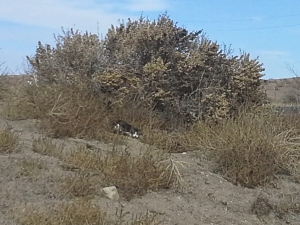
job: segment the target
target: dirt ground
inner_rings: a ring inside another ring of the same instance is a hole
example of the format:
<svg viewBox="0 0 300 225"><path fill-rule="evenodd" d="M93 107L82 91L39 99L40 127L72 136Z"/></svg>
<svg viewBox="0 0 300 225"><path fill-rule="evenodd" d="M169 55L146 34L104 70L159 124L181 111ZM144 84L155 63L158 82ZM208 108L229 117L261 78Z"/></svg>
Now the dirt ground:
<svg viewBox="0 0 300 225"><path fill-rule="evenodd" d="M188 152L184 154L172 154L173 159L186 162L187 168L180 168L186 184L182 189L169 189L157 192L150 192L143 196L129 201L121 200L117 202L108 199L100 195L95 196L92 200L94 204L100 205L109 215L115 215L117 209L122 209L134 215L140 215L148 211L157 213L160 219L164 220L163 224L175 225L218 224L254 224L300 224L300 215L291 214L282 216L276 214L274 207L288 198L296 199L300 194L300 185L291 181L287 177L283 177L273 186L250 189L234 185L213 172L214 165L206 160L195 152ZM56 158L35 153L32 149L33 141L43 136L36 127L36 120L29 120L9 121L0 117L0 125L1 129L9 125L15 133L19 135L20 141L20 146L17 152L10 154L0 154L0 224L7 225L17 224L10 217L12 208L19 208L24 209L31 205L38 205L42 207L54 206L68 200L60 196L53 175L66 175L71 172L63 169L60 161ZM89 141L69 138L64 140L54 139L54 143L61 144L68 148L80 145L89 145L102 151L108 151L113 147L109 144L105 144L94 141ZM42 167L36 176L24 176L20 175L23 160L41 162ZM136 139L128 138L127 140L133 155L150 148ZM260 197L268 199L269 203L265 205L257 203L253 209L253 203ZM261 211L263 207L267 211L266 215L256 215L256 210Z"/></svg>
<svg viewBox="0 0 300 225"><path fill-rule="evenodd" d="M260 196L266 196L271 202L275 203L287 196L297 196L300 192L300 186L283 178L277 185L277 187L249 189L233 185L222 178L218 175L211 172L213 165L198 156L195 153L189 152L186 154L173 154L174 159L187 162L188 168L182 169L183 177L187 184L185 188L179 190L175 189L149 193L142 197L127 201L114 202L103 197L99 196L94 198L93 202L103 207L108 213L113 215L116 211L116 209L122 206L124 210L137 215L144 213L148 210L159 213L164 220L164 224L180 225L187 224L300 224L300 217L294 216L287 219L280 219L271 211L268 216L259 217L253 213L252 206L253 202ZM56 158L37 154L32 151L32 146L33 140L42 137L35 125L37 121L33 120L9 121L4 119L0 119L0 127L10 125L20 138L20 147L18 152L7 155L0 155L0 224L13 225L15 221L9 220L9 210L13 207L25 207L32 204L38 204L42 206L49 206L57 204L66 200L60 198L56 190L55 183L52 179L53 174L69 173L63 170L59 162ZM41 161L45 167L37 176L28 178L18 175L20 170L20 163L23 159ZM101 149L108 149L112 146L96 142L89 142L84 140L74 139L66 139L64 140L55 140L56 143L71 147L78 145L90 144ZM137 140L128 138L132 151L138 152L142 149L149 148Z"/></svg>

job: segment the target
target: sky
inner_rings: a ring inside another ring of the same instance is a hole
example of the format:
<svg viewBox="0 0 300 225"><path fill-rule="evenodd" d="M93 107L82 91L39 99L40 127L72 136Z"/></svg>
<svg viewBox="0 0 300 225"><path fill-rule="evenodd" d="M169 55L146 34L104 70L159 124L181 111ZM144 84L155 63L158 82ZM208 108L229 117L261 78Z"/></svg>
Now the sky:
<svg viewBox="0 0 300 225"><path fill-rule="evenodd" d="M62 34L62 28L67 29L72 28L79 31L105 35L111 25L117 26L120 20L137 19L142 15L152 20L157 19L159 15L166 12L177 25L192 31L202 30L210 40L215 41L222 45L230 46L238 56L241 50L250 54L251 58L259 58L259 62L263 63L265 79L272 79L293 77L296 75L300 76L300 0L262 0L258 1L248 0L157 0L0 0L0 70L6 69L10 74L22 74L28 67L26 56L34 56L38 41L55 46L54 35Z"/></svg>

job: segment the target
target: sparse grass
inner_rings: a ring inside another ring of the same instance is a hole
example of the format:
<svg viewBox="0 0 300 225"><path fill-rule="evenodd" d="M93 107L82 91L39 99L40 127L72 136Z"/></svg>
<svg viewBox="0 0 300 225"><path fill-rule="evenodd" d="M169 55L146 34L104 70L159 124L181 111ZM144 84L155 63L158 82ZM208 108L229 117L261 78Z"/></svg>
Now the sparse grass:
<svg viewBox="0 0 300 225"><path fill-rule="evenodd" d="M100 153L91 151L86 149L80 148L68 154L64 160L64 167L70 169L79 169L83 171L95 171L101 173L103 177L101 184L104 186L108 186L112 185L116 186L121 193L126 199L130 199L136 195L140 195L144 194L149 190L156 190L170 187L175 184L178 174L169 171L168 164L158 163L166 159L162 154L155 154L150 152L142 153L137 157L130 155L129 151L114 150L106 153Z"/></svg>
<svg viewBox="0 0 300 225"><path fill-rule="evenodd" d="M267 216L272 212L274 212L277 217L282 221L286 221L288 224L291 217L296 217L299 215L300 211L300 204L299 193L295 193L297 194L283 194L281 199L276 201L271 202L266 196L258 196L256 200L253 202L252 207L251 209L253 213L257 215L258 217L259 218L263 216Z"/></svg>
<svg viewBox="0 0 300 225"><path fill-rule="evenodd" d="M54 156L52 157L62 158L63 156L63 146L61 145L57 145L52 142L54 141L49 138L43 137L41 138L36 139L33 141L32 150L35 152L43 155Z"/></svg>
<svg viewBox="0 0 300 225"><path fill-rule="evenodd" d="M160 214L154 211L151 212L147 211L148 212L144 215L135 215L131 214L128 212L124 211L122 204L121 207L116 209L116 215L114 215L118 218L115 221L114 225L120 225L124 224L129 225L157 225L164 224L164 219L159 219L158 216ZM131 219L126 218L129 214L131 217Z"/></svg>
<svg viewBox="0 0 300 225"><path fill-rule="evenodd" d="M157 218L157 214L148 212L144 215L134 216L127 212L123 211L122 207L117 211L115 216L109 216L105 213L103 209L89 201L80 199L70 203L60 204L58 207L41 209L41 207L37 206L26 207L26 210L15 210L14 219L18 224L23 225L64 225L68 224L77 225L89 224L102 225L120 225L124 224L129 225L158 225L162 224L163 220Z"/></svg>
<svg viewBox="0 0 300 225"><path fill-rule="evenodd" d="M68 196L71 198L82 197L86 197L90 196L93 197L97 190L93 187L93 183L91 179L88 175L86 175L83 173L74 173L76 174L72 175L60 177L58 181L60 185L61 194L64 196ZM93 177L93 181L95 181L95 177Z"/></svg>
<svg viewBox="0 0 300 225"><path fill-rule="evenodd" d="M167 132L167 131L155 129L148 129L142 137L141 141L144 143L157 147L157 148L169 153L176 153L186 151L186 148L184 148L184 143L185 141L184 134L178 132L172 134Z"/></svg>
<svg viewBox="0 0 300 225"><path fill-rule="evenodd" d="M252 213L256 214L259 219L261 216L265 216L269 215L272 210L272 206L270 205L269 200L267 197L262 196L258 196L256 200L253 203L251 207L251 209Z"/></svg>
<svg viewBox="0 0 300 225"><path fill-rule="evenodd" d="M43 163L36 160L30 159L24 159L19 162L20 168L18 172L18 176L24 176L29 177L36 176L41 170L45 169L45 165Z"/></svg>
<svg viewBox="0 0 300 225"><path fill-rule="evenodd" d="M278 202L274 205L272 207L275 213L279 218L284 220L288 218L290 216L298 216L300 213L300 202L299 193L295 194L288 194L283 196L283 199Z"/></svg>
<svg viewBox="0 0 300 225"><path fill-rule="evenodd" d="M300 174L299 160L300 158L297 152L300 146L299 131L296 126L296 120L277 115L271 114L267 115L263 114L248 113L242 115L236 120L231 119L225 120L216 125L209 125L202 123L196 124L186 136L190 139L186 142L193 147L197 147L214 161L218 163L218 172L222 174L230 181L236 184L239 183L246 187L255 187L260 185L264 185L272 181L279 174L288 174L292 172L296 174Z"/></svg>
<svg viewBox="0 0 300 225"><path fill-rule="evenodd" d="M13 132L10 127L6 127L4 130L0 130L0 153L13 153L16 149L19 143L19 139L17 135L13 133Z"/></svg>
<svg viewBox="0 0 300 225"><path fill-rule="evenodd" d="M95 205L93 205L89 202L85 201L76 201L73 203L68 203L59 205L56 209L51 208L47 208L43 210L38 206L34 206L28 207L24 210L15 214L15 219L19 224L26 225L63 225L70 224L74 225L93 224L105 225L106 224L112 224L107 221L107 217L103 210Z"/></svg>

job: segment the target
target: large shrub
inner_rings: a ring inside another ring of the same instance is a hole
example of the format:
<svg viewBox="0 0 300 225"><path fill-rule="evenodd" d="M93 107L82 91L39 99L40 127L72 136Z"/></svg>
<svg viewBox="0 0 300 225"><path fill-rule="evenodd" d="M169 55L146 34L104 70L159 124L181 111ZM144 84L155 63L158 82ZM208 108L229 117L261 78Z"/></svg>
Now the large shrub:
<svg viewBox="0 0 300 225"><path fill-rule="evenodd" d="M92 90L109 96L118 102L130 99L137 99L150 106L170 119L178 120L179 117L185 121L191 120L208 119L216 120L235 115L241 106L251 107L261 104L266 97L259 87L263 69L257 58L251 60L249 54L241 53L238 57L221 50L217 43L210 40L200 31L189 32L186 28L178 27L165 13L155 21L151 21L142 17L138 20L123 22L117 27L112 26L103 40L99 40L99 36L86 33L82 34L72 31L64 32L64 36L58 36L56 48L52 48L48 45L43 46L40 42L35 56L28 59L39 80L46 82L70 82L80 84L88 82Z"/></svg>
<svg viewBox="0 0 300 225"><path fill-rule="evenodd" d="M106 63L101 52L103 49L103 43L101 42L96 34L90 34L87 32L83 34L72 29L68 31L63 31L63 35L55 36L56 48L52 47L48 44L43 45L39 40L36 54L32 57L26 57L32 67L33 72L39 83L72 83L76 82L79 83L91 78L93 74L103 70L104 63Z"/></svg>

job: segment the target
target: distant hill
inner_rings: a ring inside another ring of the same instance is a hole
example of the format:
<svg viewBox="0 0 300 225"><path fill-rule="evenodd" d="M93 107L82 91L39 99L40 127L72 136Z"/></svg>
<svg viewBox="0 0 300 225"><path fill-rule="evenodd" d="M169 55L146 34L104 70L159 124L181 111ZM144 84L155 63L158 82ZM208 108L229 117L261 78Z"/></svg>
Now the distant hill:
<svg viewBox="0 0 300 225"><path fill-rule="evenodd" d="M262 83L263 87L267 94L269 100L273 103L282 103L286 100L286 96L292 92L296 87L300 88L300 77L294 77L294 78L274 79L262 80Z"/></svg>

